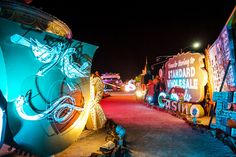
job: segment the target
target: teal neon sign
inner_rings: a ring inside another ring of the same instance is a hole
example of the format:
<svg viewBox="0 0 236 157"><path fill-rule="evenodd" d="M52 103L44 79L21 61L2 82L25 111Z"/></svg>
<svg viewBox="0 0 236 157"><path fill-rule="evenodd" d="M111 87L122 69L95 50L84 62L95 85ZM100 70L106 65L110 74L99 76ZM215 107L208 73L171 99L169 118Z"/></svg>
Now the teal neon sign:
<svg viewBox="0 0 236 157"><path fill-rule="evenodd" d="M66 148L79 138L86 124L90 109L93 105L93 102L89 102L90 88L89 79L93 56L98 47L87 43L72 39L69 40L61 36L42 31L35 30L34 28L24 26L21 24L0 18L0 89L7 102L6 116L9 127L9 131L12 135L14 143L24 150L39 156L47 156L58 153ZM28 92L31 91L30 97Z"/></svg>
<svg viewBox="0 0 236 157"><path fill-rule="evenodd" d="M50 116L52 116L54 120L58 123L62 123L71 119L73 111L75 110L80 112L83 111L83 108L75 106L75 101L72 97L68 96L64 96L55 101L54 103L50 105L50 108L49 108L45 111L39 114L31 115L28 114L24 109L24 105L29 105L29 103L26 97L22 96L19 96L15 101L17 112L19 115L21 117L26 120L41 120L46 118ZM66 111L66 114L63 114L64 111ZM71 103L68 103L69 102Z"/></svg>
<svg viewBox="0 0 236 157"><path fill-rule="evenodd" d="M33 53L37 60L45 64L41 67L37 74L39 76L43 76L55 66L58 66L62 73L66 75L67 77L72 78L85 77L89 77L90 72L89 69L91 65L91 63L87 61L85 61L81 64L74 62L73 61L72 55L77 53L77 52L75 48L64 48L66 47L65 43L59 42L51 47L48 45L42 44L36 39L31 38L29 39L17 34L15 34L10 37L11 42L15 44L19 44L31 48Z"/></svg>

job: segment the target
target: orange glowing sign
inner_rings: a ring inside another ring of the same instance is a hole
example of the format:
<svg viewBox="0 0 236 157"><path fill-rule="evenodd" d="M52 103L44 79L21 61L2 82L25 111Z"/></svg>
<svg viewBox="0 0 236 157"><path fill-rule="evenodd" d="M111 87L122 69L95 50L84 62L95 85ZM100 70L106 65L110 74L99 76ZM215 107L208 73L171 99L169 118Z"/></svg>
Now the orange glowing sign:
<svg viewBox="0 0 236 157"><path fill-rule="evenodd" d="M169 91L175 87L179 87L184 89L184 101L193 102L200 102L203 100L204 96L204 86L206 85L207 81L207 73L203 66L205 66L203 60L205 56L199 53L192 53L189 52L185 53L179 54L171 58L166 62L165 67L165 76L166 90Z"/></svg>

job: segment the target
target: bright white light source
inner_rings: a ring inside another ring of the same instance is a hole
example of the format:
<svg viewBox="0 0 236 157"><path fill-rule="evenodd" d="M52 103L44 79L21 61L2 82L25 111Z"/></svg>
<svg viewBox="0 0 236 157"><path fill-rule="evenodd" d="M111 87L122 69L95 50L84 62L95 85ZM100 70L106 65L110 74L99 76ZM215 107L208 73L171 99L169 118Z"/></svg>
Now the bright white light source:
<svg viewBox="0 0 236 157"><path fill-rule="evenodd" d="M151 102L153 98L151 96L147 96L149 97L147 98L149 103Z"/></svg>
<svg viewBox="0 0 236 157"><path fill-rule="evenodd" d="M196 43L193 43L193 48L198 48L202 45L198 42L194 42Z"/></svg>
<svg viewBox="0 0 236 157"><path fill-rule="evenodd" d="M142 91L138 90L135 92L137 97L142 97L143 95Z"/></svg>
<svg viewBox="0 0 236 157"><path fill-rule="evenodd" d="M131 84L127 83L129 84L125 85L125 91L128 92L133 91L137 88L136 87L134 84Z"/></svg>

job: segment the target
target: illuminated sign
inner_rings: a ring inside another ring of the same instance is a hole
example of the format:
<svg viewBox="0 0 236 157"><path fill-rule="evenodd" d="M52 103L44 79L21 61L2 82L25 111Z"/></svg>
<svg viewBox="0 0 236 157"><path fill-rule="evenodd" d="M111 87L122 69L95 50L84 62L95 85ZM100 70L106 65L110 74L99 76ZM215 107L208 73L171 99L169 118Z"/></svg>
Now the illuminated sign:
<svg viewBox="0 0 236 157"><path fill-rule="evenodd" d="M214 93L216 91L220 91L220 87L222 83L224 75L225 75L226 69L229 62L234 63L235 59L233 39L230 38L230 32L229 32L227 27L225 26L217 39L211 47L206 51L206 55L207 59L209 65L208 66L209 82ZM236 87L236 76L235 65L231 64L228 70L222 90L223 91L235 91Z"/></svg>
<svg viewBox="0 0 236 157"><path fill-rule="evenodd" d="M13 139L5 139L8 140L13 140L17 147L38 156L48 156L60 152L73 143L81 134L87 122L90 110L94 103L90 101L89 79L92 61L93 56L98 46L71 39L69 39L42 31L35 30L34 28L22 26L21 24L6 20L0 18L0 73L0 88L8 103L6 111L9 129Z"/></svg>
<svg viewBox="0 0 236 157"><path fill-rule="evenodd" d="M168 99L167 99L165 104L165 108L169 110L181 112L185 114L190 114L190 109L192 105L192 103L187 103L179 102Z"/></svg>
<svg viewBox="0 0 236 157"><path fill-rule="evenodd" d="M184 101L193 102L199 102L203 100L204 96L204 86L206 85L207 81L207 73L205 69L204 68L204 62L203 64L204 55L202 55L198 53L191 53L187 53L179 54L169 59L167 63L165 65L165 75L166 87L167 91L169 91L175 87L179 87L183 89L184 89L183 98L184 96Z"/></svg>
<svg viewBox="0 0 236 157"><path fill-rule="evenodd" d="M32 51L37 59L39 61L45 64L42 68L40 68L37 74L39 76L43 76L55 66L58 65L62 73L64 73L67 77L72 78L85 77L89 77L90 71L91 63L90 61L85 59L85 58L81 61L77 63L74 61L72 55L78 53L75 48L71 47L67 48L64 47L69 47L64 43L60 42L56 42L52 47L48 45L40 43L38 40L32 38L28 39L20 35L16 34L13 34L10 39L12 43L23 45L32 49Z"/></svg>
<svg viewBox="0 0 236 157"><path fill-rule="evenodd" d="M68 96L64 96L60 98L50 106L50 108L43 112L39 114L31 115L27 114L24 110L24 106L22 105L29 105L29 101L28 103L26 99L27 98L20 96L16 99L16 104L17 112L23 119L28 120L39 120L44 119L52 115L53 119L58 123L62 123L71 118L72 114L74 110L81 111L83 111L83 108L79 107L76 107L75 102L75 101L72 97ZM68 103L68 101L70 102L72 103ZM32 114L32 111L31 112Z"/></svg>
<svg viewBox="0 0 236 157"><path fill-rule="evenodd" d="M204 110L202 106L198 104L194 104L187 102L178 101L171 99L171 95L169 95L163 92L161 92L158 97L158 102L160 107L165 109L175 111L173 112L178 112L183 113L189 115L190 113L192 117L200 117L204 116Z"/></svg>

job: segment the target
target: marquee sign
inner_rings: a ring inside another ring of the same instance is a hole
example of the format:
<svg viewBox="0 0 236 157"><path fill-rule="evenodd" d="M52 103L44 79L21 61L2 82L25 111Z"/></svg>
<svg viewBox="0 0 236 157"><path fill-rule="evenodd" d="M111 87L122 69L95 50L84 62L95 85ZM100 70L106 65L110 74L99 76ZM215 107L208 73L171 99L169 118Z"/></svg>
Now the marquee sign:
<svg viewBox="0 0 236 157"><path fill-rule="evenodd" d="M199 53L192 53L188 52L186 53L179 54L169 59L167 63L165 65L165 76L166 90L169 91L175 87L179 87L183 89L184 89L184 93L182 93L184 98L184 101L193 102L200 102L203 100L204 96L204 86L206 85L207 81L207 73L205 69L204 68L204 64L203 60L205 56Z"/></svg>

